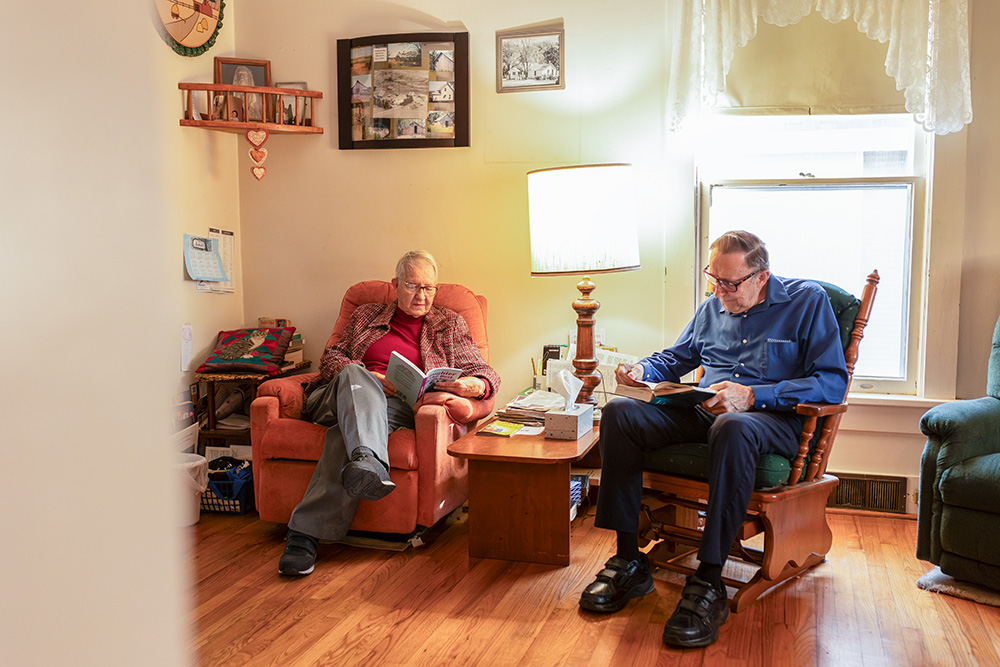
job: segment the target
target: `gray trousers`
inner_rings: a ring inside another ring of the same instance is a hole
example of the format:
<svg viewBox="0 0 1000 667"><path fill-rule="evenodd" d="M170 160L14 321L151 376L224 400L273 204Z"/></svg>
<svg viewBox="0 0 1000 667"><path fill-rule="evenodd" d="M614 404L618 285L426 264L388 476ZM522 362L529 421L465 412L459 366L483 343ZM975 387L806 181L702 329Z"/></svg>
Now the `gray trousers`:
<svg viewBox="0 0 1000 667"><path fill-rule="evenodd" d="M348 494L341 483L341 471L355 449L361 446L367 447L388 467L388 433L399 428L413 428L415 423L413 409L400 398L387 398L378 379L359 364L347 365L330 383L311 393L304 408L305 415L313 422L328 427L325 435L323 452L302 500L294 510L289 521L289 528L324 541L338 541L345 536L353 519L359 499Z"/></svg>

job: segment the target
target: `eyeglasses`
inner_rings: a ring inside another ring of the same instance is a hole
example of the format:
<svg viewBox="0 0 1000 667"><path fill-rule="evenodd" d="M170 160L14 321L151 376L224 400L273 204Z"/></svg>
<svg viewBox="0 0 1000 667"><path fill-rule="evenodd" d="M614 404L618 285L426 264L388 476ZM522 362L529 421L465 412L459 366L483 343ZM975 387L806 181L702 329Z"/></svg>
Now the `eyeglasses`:
<svg viewBox="0 0 1000 667"><path fill-rule="evenodd" d="M741 284L758 274L761 270L755 271L741 279L734 282L721 279L708 272L708 265L702 270L710 286L714 289L716 286L724 292L731 293L736 292Z"/></svg>
<svg viewBox="0 0 1000 667"><path fill-rule="evenodd" d="M434 296L438 289L438 285L420 285L408 282L404 282L403 285L408 292L412 293L416 293L418 290L423 292L426 296Z"/></svg>

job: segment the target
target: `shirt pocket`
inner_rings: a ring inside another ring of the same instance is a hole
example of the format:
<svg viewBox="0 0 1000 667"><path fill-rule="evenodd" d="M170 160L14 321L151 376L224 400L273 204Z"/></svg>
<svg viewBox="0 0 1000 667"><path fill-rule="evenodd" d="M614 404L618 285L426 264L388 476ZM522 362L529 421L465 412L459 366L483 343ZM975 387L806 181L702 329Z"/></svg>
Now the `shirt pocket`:
<svg viewBox="0 0 1000 667"><path fill-rule="evenodd" d="M768 379L775 381L791 379L799 376L800 361L799 356L799 342L789 339L767 338L767 356L766 375Z"/></svg>

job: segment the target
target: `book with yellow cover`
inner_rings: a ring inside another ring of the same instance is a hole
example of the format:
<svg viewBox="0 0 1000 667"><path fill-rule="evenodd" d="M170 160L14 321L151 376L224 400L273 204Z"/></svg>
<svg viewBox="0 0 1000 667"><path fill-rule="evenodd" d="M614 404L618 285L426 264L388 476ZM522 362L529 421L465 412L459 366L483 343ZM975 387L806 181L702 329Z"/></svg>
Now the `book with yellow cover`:
<svg viewBox="0 0 1000 667"><path fill-rule="evenodd" d="M508 437L521 430L522 424L500 420L494 420L479 430L478 433L484 435L494 435Z"/></svg>

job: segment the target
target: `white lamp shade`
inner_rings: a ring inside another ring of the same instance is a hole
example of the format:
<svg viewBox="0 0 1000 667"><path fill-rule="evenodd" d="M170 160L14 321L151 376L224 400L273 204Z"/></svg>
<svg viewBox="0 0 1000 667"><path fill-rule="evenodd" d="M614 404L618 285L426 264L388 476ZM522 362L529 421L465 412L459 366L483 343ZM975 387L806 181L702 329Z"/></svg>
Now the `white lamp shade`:
<svg viewBox="0 0 1000 667"><path fill-rule="evenodd" d="M537 170L528 173L529 224L532 274L567 274L592 273L638 269L640 265L631 176L631 164L604 164Z"/></svg>

